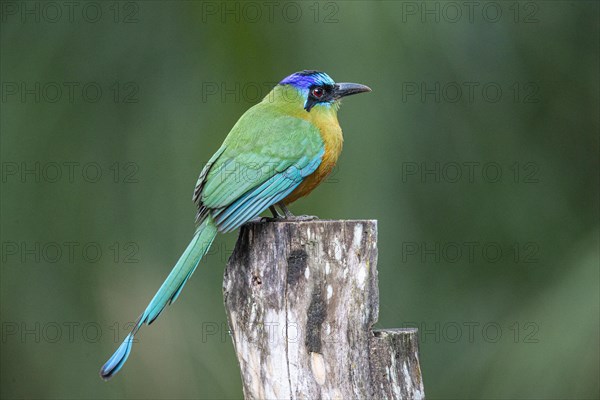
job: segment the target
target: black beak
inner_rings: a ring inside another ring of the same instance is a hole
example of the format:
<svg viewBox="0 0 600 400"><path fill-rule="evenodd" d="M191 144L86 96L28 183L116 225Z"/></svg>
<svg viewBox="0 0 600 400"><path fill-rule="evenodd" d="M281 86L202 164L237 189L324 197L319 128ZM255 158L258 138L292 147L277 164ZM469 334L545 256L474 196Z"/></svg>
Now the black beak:
<svg viewBox="0 0 600 400"><path fill-rule="evenodd" d="M367 86L361 84L351 83L336 83L334 89L333 96L336 100L346 96L367 92L373 91Z"/></svg>

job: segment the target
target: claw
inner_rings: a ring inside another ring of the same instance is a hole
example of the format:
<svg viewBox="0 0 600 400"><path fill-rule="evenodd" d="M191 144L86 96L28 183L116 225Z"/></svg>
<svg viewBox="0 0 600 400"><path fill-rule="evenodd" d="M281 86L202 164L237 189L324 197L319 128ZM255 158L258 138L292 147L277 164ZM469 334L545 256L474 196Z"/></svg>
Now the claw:
<svg viewBox="0 0 600 400"><path fill-rule="evenodd" d="M296 216L290 212L286 205L282 202L276 204L280 207L284 214L284 220L289 221L311 221L320 219L317 216L307 215ZM278 213L277 216L281 217ZM274 208L271 210L273 212Z"/></svg>
<svg viewBox="0 0 600 400"><path fill-rule="evenodd" d="M282 219L281 217L277 218L269 217L256 217L246 222L247 223L261 223L268 222L266 223L281 221Z"/></svg>
<svg viewBox="0 0 600 400"><path fill-rule="evenodd" d="M320 219L317 217L319 216L309 215L302 215L298 216L290 215L291 216L286 216L285 219L287 221L312 221Z"/></svg>

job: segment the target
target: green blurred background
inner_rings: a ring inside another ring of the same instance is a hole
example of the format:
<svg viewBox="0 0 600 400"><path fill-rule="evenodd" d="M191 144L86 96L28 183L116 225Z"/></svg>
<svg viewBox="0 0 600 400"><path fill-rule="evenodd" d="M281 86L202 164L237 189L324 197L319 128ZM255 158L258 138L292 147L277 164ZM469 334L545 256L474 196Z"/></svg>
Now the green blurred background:
<svg viewBox="0 0 600 400"><path fill-rule="evenodd" d="M594 1L476 2L251 2L164 1L51 3L1 1L1 150L2 172L1 223L1 398L77 399L82 398L240 398L242 394L237 362L226 330L221 288L223 267L235 243L235 233L220 237L177 303L143 334L124 370L108 384L99 380L98 371L146 304L190 239L195 209L190 199L197 175L241 114L268 92L271 84L300 69L326 70L335 80L367 83L374 93L347 99L339 114L346 140L339 166L329 180L291 210L333 219L378 219L379 227L380 318L377 327L419 326L422 370L427 397L442 399L595 399L599 397L599 189L598 180L599 80L599 3Z"/></svg>

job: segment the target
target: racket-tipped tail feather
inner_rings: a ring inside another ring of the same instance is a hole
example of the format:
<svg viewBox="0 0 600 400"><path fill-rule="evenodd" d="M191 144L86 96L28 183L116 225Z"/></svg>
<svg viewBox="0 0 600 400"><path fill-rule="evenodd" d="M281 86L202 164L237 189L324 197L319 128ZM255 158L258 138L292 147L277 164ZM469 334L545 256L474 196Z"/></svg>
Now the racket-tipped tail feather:
<svg viewBox="0 0 600 400"><path fill-rule="evenodd" d="M193 238L188 246L137 322L136 325L111 357L102 367L100 371L100 375L104 380L108 380L118 372L126 361L131 351L135 335L141 326L145 323L149 325L157 318L167 305L171 304L176 300L184 286L195 270L201 259L209 249L218 231L216 225L211 217L208 217L198 228Z"/></svg>

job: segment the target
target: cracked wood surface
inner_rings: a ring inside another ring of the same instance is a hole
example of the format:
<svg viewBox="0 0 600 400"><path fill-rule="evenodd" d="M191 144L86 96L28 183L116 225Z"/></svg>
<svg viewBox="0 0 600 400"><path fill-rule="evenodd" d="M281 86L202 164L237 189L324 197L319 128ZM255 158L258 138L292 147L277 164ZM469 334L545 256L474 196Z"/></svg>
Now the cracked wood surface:
<svg viewBox="0 0 600 400"><path fill-rule="evenodd" d="M418 339L416 329L371 330L378 317L379 303L377 261L377 222L372 220L342 221L319 220L306 222L277 221L248 223L241 228L237 244L225 270L223 289L225 305L237 357L240 365L244 393L246 399L423 399L424 395L418 356Z"/></svg>

